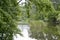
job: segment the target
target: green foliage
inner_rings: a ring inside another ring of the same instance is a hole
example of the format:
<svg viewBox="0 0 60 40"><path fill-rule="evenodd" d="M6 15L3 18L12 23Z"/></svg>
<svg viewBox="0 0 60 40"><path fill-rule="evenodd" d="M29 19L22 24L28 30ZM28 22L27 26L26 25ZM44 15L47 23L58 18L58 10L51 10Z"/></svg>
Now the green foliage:
<svg viewBox="0 0 60 40"><path fill-rule="evenodd" d="M29 7L29 11L26 12L29 12L30 16L29 14L30 18L31 30L32 35L31 36L37 39L39 38L39 40L40 40L40 35L39 37L40 33L38 32L42 32L43 33L43 32L47 35L48 35L47 39L50 40L54 40L52 37L53 34L55 38L55 34L57 38L58 35L60 35L58 31L59 31L57 27L58 24L59 26L59 20L58 22L59 17L59 13L60 13L57 9L56 11L51 1L49 0L29 0L30 4L28 7ZM41 24L40 21L37 20L42 20L43 22ZM60 38L56 39L59 40L59 39ZM42 38L41 40L43 40ZM31 10L32 10L32 11L31 12ZM33 11L34 11L34 12L33 13ZM33 23L33 21L34 21L34 22ZM37 21L37 22L36 23L36 21ZM45 24L42 24L43 23ZM41 25L43 26L40 26ZM45 25L47 26L44 26ZM43 30L44 31L42 31L42 30ZM43 34L43 35L44 35L45 34Z"/></svg>
<svg viewBox="0 0 60 40"><path fill-rule="evenodd" d="M21 17L23 21L24 19L27 20L29 22L30 26L31 30L30 28L32 35L31 33L31 37L35 38L39 40L42 39L40 40L45 40L47 38L49 40L60 40L59 38L60 36L60 26L59 28L60 24L60 6L59 8L60 4L57 5L56 3L56 7L55 9L55 4L52 3L51 0L26 0L25 6L21 8L23 8L23 10L21 14L22 17ZM58 38L57 39L53 39L52 35L53 36ZM44 34L46 34L45 38L44 35ZM54 1L55 0L53 0L53 1ZM56 8L57 8L57 9L56 10ZM23 13L24 13L24 14L23 15Z"/></svg>
<svg viewBox="0 0 60 40"><path fill-rule="evenodd" d="M30 24L31 32L32 32L31 36L35 38L39 38L40 39L39 37L42 37L40 36L41 34L40 33L44 32L45 28L47 27L47 23L43 22L45 21L39 20L37 21L31 21ZM43 35L43 34L42 33L42 35Z"/></svg>
<svg viewBox="0 0 60 40"><path fill-rule="evenodd" d="M19 33L19 29L17 28L18 22L17 24L18 21L20 12L19 5L17 5L17 0L0 0L0 34L2 34L1 38L0 39L1 40L13 40L13 34ZM4 36L5 34L5 38ZM4 37L4 38L3 39L3 37Z"/></svg>

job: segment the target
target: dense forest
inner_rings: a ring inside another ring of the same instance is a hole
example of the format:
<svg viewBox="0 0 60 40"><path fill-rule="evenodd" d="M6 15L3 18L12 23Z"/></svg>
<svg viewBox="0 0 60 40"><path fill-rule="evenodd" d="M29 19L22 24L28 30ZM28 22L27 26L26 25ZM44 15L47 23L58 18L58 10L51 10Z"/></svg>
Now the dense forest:
<svg viewBox="0 0 60 40"><path fill-rule="evenodd" d="M31 0L27 1L27 0L25 1L27 2L24 7L26 9L25 13L26 11L26 15L22 17L26 18L23 20L28 20L29 26L30 24L30 29L31 33L30 37L36 38L38 40L60 40L60 2L59 4L60 1L58 0L52 0L54 1L50 0ZM23 15L24 15L24 14L23 13Z"/></svg>
<svg viewBox="0 0 60 40"><path fill-rule="evenodd" d="M20 34L21 35L20 31L21 32L17 27L18 26L18 22L27 22L28 23L30 27L30 31L31 33L30 37L35 38L38 40L60 40L60 0L25 0L25 2L21 4L19 4L22 0L17 1L19 0L0 0L0 40L13 40L13 35Z"/></svg>

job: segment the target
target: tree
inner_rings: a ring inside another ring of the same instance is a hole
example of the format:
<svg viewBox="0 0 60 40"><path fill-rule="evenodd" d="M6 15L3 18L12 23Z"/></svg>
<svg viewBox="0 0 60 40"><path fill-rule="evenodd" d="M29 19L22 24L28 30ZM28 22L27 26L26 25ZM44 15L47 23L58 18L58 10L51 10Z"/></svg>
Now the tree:
<svg viewBox="0 0 60 40"><path fill-rule="evenodd" d="M0 40L13 40L13 34L19 33L19 29L17 28L18 22L17 24L19 17L20 13L20 9L18 3L17 5L17 0L0 0L0 33L1 37L0 35Z"/></svg>
<svg viewBox="0 0 60 40"><path fill-rule="evenodd" d="M36 11L33 12L37 12L34 14L32 12L30 13L30 11L31 9L28 11L30 15L30 18L32 18L30 19L30 24L31 24L31 32L32 32L32 35L31 36L37 39L40 40L40 39L42 40L44 40L44 38L46 39L47 38L48 40L59 40L59 38L57 38L59 34L60 35L58 31L57 24L59 24L59 23L57 23L58 20L57 19L60 12L56 11L52 3L50 0L29 0L30 3L29 5L30 5L29 8L32 8L31 5L33 5L36 6L36 8L35 7ZM39 20L42 20L43 22L42 23L44 22L45 24L43 24L43 25L40 22ZM41 37L40 35L41 35L40 33L42 33L42 36L43 36L42 39L40 38ZM42 28L42 26L43 26L44 28L40 30L40 29L37 28ZM52 38L56 36L57 39L54 38ZM37 23L35 23L36 21L39 21ZM43 25L46 25L46 27L44 26ZM31 14L33 14L31 17ZM40 25L42 25L41 27ZM46 34L46 36L44 34ZM33 10L34 8L32 9ZM43 30L43 31L40 31ZM33 17L33 16L35 16ZM31 19L33 19L31 20ZM32 22L33 21L33 22ZM35 21L35 22L34 21ZM39 24L39 25L38 25ZM39 32L38 32L39 31ZM44 36L45 36L45 37Z"/></svg>

